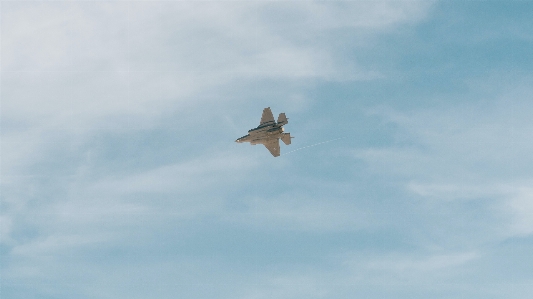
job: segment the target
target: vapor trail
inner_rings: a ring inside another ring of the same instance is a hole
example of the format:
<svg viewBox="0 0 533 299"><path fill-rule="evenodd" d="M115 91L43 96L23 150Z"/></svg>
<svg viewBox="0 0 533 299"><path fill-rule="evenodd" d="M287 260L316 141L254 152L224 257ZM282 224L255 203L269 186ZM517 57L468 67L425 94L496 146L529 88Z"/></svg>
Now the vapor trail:
<svg viewBox="0 0 533 299"><path fill-rule="evenodd" d="M281 155L286 155L291 153L297 151L307 148L316 146L322 144L323 144L337 140L342 139L347 137L341 137L339 138L338 138L322 142L307 146L296 149L283 154Z"/></svg>

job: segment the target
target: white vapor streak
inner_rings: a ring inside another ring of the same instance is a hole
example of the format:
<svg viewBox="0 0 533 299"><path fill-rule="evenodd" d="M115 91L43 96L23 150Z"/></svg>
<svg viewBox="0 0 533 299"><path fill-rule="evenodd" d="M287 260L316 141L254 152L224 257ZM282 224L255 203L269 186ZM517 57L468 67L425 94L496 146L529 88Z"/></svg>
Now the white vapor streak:
<svg viewBox="0 0 533 299"><path fill-rule="evenodd" d="M347 138L345 137L341 137L339 138L338 138L322 142L307 146L296 149L291 151L284 154L282 155L286 155L291 153L297 151L307 148L313 147L318 145L327 143L341 139Z"/></svg>

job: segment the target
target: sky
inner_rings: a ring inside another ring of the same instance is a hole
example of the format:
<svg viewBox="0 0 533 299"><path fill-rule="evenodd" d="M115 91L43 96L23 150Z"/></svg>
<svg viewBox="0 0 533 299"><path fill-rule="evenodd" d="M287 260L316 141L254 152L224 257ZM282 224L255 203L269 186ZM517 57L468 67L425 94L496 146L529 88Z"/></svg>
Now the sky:
<svg viewBox="0 0 533 299"><path fill-rule="evenodd" d="M533 292L533 63L533 1L20 1L0 1L1 98L0 298L229 298L234 299L361 298L529 298ZM275 158L263 147L233 142L258 124L264 107L290 117L285 129L295 137L289 147L281 143L281 156Z"/></svg>

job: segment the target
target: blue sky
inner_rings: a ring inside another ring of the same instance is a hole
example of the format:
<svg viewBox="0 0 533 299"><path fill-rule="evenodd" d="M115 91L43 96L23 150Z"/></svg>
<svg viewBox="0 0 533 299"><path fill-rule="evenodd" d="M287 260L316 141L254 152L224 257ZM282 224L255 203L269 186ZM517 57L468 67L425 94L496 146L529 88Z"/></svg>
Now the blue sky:
<svg viewBox="0 0 533 299"><path fill-rule="evenodd" d="M0 262L1 298L530 298L533 288L533 103L533 1L393 1L389 2L197 1L1 1L1 161ZM264 107L271 107L274 114L285 112L291 121L285 128L295 137L291 146L282 145L280 158L273 158L264 147L233 142L257 124Z"/></svg>

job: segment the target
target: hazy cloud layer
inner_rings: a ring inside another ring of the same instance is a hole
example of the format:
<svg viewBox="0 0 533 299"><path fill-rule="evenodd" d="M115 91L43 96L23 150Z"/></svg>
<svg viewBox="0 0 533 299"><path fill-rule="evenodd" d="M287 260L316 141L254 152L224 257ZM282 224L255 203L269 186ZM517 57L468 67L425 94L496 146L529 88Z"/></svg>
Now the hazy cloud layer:
<svg viewBox="0 0 533 299"><path fill-rule="evenodd" d="M531 292L531 238L533 230L532 144L530 45L528 3L456 3L405 1L219 1L54 1L46 2L3 2L1 9L1 195L0 234L2 294L11 298L185 298L442 298L526 298ZM297 138L281 152L299 151L273 159L263 147L233 143L259 122L261 110L269 105L275 113L286 112L291 121L287 128Z"/></svg>

